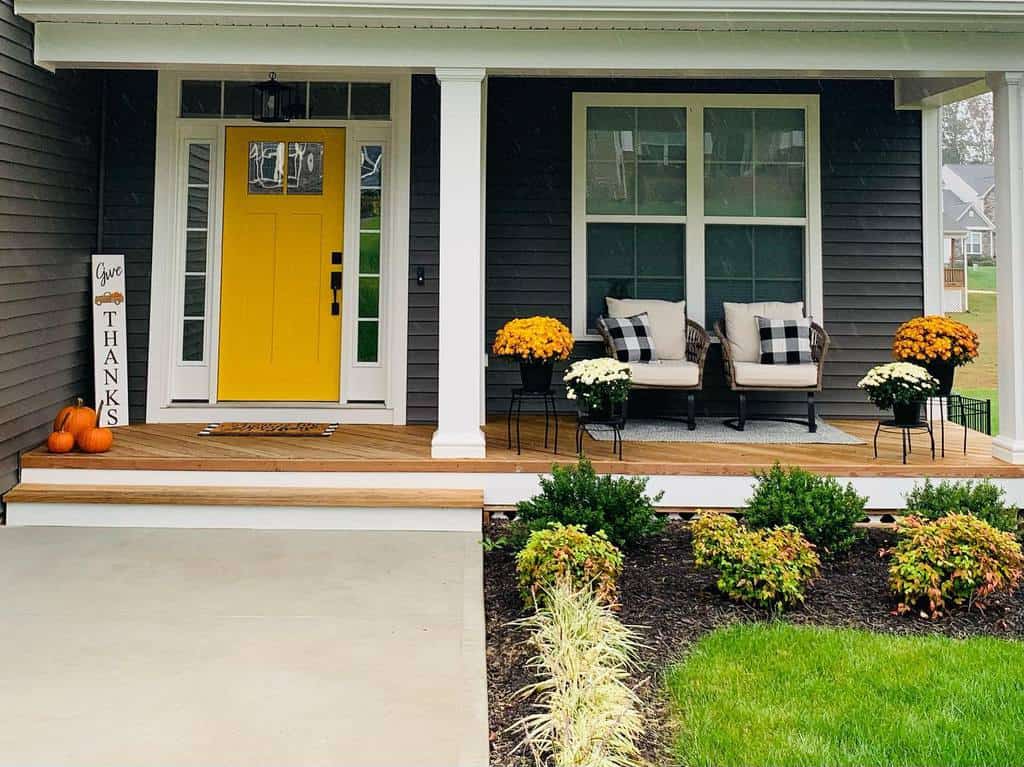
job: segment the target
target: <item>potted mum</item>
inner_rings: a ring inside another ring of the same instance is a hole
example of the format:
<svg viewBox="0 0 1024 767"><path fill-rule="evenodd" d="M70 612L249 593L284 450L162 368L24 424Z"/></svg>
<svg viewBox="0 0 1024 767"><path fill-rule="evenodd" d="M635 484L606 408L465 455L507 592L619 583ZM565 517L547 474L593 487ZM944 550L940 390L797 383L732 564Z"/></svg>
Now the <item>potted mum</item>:
<svg viewBox="0 0 1024 767"><path fill-rule="evenodd" d="M564 376L567 398L576 402L579 414L597 421L614 421L625 422L625 403L628 398L632 375L628 365L612 358L596 358L575 362L569 367Z"/></svg>
<svg viewBox="0 0 1024 767"><path fill-rule="evenodd" d="M938 396L948 397L952 391L955 369L974 360L978 354L979 343L977 335L969 326L941 315L930 315L915 318L901 325L894 338L893 353L895 359L923 366L938 382Z"/></svg>
<svg viewBox="0 0 1024 767"><path fill-rule="evenodd" d="M567 360L574 346L574 339L568 328L556 318L537 316L511 320L498 331L492 346L492 351L496 356L518 360L523 391L533 393L542 393L550 389L554 362Z"/></svg>
<svg viewBox="0 0 1024 767"><path fill-rule="evenodd" d="M936 393L938 389L938 381L920 365L904 362L894 362L872 368L858 383L858 387L865 391L873 403L881 409L892 408L896 425L913 425L921 422L920 408L925 400Z"/></svg>

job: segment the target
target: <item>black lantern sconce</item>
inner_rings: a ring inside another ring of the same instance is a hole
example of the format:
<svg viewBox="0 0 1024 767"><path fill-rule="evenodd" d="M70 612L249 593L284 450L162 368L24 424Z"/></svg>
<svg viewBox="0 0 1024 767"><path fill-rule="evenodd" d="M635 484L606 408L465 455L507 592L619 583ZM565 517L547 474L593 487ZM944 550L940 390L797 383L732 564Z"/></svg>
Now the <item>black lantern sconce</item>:
<svg viewBox="0 0 1024 767"><path fill-rule="evenodd" d="M281 123L288 122L304 108L298 101L296 90L293 86L278 82L276 73L270 72L268 80L252 86L252 119L259 122L270 123Z"/></svg>

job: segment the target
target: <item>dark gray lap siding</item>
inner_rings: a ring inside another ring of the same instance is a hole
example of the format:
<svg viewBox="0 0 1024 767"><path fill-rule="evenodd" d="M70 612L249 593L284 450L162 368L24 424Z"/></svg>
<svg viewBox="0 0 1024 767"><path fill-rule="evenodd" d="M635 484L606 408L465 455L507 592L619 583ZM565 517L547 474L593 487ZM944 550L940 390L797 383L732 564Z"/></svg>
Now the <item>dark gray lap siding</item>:
<svg viewBox="0 0 1024 767"><path fill-rule="evenodd" d="M96 244L98 146L97 77L92 73L61 72L54 76L32 64L33 25L14 15L11 0L0 0L0 494L16 482L19 452L40 444L51 430L56 410L77 395L92 400L89 261Z"/></svg>
<svg viewBox="0 0 1024 767"><path fill-rule="evenodd" d="M102 247L104 252L125 254L126 264L127 316L130 419L133 423L145 422L153 235L153 200L154 196L157 74L151 71L111 71L103 73L107 83L107 113L105 151Z"/></svg>
<svg viewBox="0 0 1024 767"><path fill-rule="evenodd" d="M492 78L489 82L487 183L487 275L486 326L488 339L507 319L535 314L553 315L569 323L571 306L571 104L573 91L718 92L817 93L821 95L824 304L826 325L833 339L821 401L823 413L838 416L866 416L875 412L856 388L856 381L870 365L888 359L891 335L900 322L923 311L921 218L920 119L918 112L893 110L892 83L865 81L675 81L669 80ZM428 282L423 288L410 281L410 419L428 421L436 414L437 123L438 89L431 77L414 78L413 215L411 249L413 276L418 263L427 266ZM514 366L492 358L487 375L488 410L501 413L519 376ZM708 361L702 410L720 413L732 403L722 381L720 356L714 349ZM656 393L640 393L634 408L661 410L681 406L677 397ZM792 397L760 395L760 409L799 411ZM601 354L597 344L580 343L576 357Z"/></svg>

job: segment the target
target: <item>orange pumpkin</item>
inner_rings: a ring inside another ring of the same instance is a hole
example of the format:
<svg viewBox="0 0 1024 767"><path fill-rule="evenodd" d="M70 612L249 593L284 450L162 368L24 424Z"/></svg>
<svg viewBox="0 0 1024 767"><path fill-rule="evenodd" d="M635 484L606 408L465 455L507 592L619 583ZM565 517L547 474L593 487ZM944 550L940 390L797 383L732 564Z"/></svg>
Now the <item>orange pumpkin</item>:
<svg viewBox="0 0 1024 767"><path fill-rule="evenodd" d="M110 429L99 426L100 414L102 410L102 406L96 415L94 424L83 430L75 437L76 444L83 453L101 453L109 450L113 441L113 433Z"/></svg>
<svg viewBox="0 0 1024 767"><path fill-rule="evenodd" d="M83 430L96 424L98 416L95 410L84 405L82 398L76 398L76 405L70 405L62 409L58 414L54 422L54 432L67 431L76 439Z"/></svg>
<svg viewBox="0 0 1024 767"><path fill-rule="evenodd" d="M73 435L66 431L66 424L69 416L65 416L58 429L51 433L47 440L47 448L50 453L66 453L71 451L75 443L75 439Z"/></svg>

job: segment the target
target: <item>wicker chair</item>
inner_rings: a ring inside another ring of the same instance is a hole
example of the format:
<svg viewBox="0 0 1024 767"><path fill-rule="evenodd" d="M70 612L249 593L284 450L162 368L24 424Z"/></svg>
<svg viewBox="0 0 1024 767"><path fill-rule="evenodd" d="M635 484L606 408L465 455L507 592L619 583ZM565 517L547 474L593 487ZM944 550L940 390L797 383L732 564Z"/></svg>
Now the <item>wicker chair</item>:
<svg viewBox="0 0 1024 767"><path fill-rule="evenodd" d="M748 419L746 393L752 391L772 391L805 392L807 396L807 425L809 432L814 433L817 429L814 395L822 390L822 382L824 363L830 343L829 334L818 324L811 321L810 326L812 360L816 370L813 380L807 375L806 385L780 383L775 385L757 375L757 368L774 368L782 372L787 368L805 368L809 365L792 366L737 362L734 358L732 345L727 336L724 321L720 320L715 323L714 330L721 342L724 370L727 382L731 390L738 394L738 418L726 420L726 424L742 432ZM760 420L783 421L804 424L802 420L786 418L764 418Z"/></svg>
<svg viewBox="0 0 1024 767"><path fill-rule="evenodd" d="M657 389L687 392L687 426L690 431L696 429L695 393L702 390L704 365L710 344L710 337L704 328L696 322L687 318L685 337L685 360L673 361L638 362L628 363L633 375L632 389ZM614 345L603 324L599 321L598 328L604 342L607 355L615 359ZM696 375L694 379L694 365Z"/></svg>

